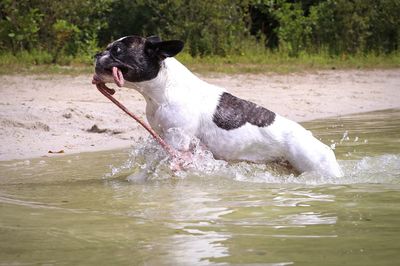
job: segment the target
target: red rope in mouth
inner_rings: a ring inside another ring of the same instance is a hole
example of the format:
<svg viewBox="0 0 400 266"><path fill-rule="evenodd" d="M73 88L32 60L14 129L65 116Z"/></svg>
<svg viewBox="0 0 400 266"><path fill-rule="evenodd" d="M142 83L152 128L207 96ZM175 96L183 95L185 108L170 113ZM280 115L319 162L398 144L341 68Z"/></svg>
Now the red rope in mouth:
<svg viewBox="0 0 400 266"><path fill-rule="evenodd" d="M106 97L132 118L136 121L150 133L153 138L157 141L168 154L174 158L180 158L180 153L169 145L145 122L137 116L128 110L127 108L111 95L116 91L113 90L108 88L105 84L106 83L99 82L95 79L91 82L96 85L97 89Z"/></svg>

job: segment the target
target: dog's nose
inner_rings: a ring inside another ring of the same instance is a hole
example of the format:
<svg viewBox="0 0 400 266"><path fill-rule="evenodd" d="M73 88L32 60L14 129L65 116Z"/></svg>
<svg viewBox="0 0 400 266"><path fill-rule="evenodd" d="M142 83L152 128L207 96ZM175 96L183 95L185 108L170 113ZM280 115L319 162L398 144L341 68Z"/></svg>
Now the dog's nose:
<svg viewBox="0 0 400 266"><path fill-rule="evenodd" d="M102 53L104 52L97 52L94 56L95 60L96 59L104 54Z"/></svg>

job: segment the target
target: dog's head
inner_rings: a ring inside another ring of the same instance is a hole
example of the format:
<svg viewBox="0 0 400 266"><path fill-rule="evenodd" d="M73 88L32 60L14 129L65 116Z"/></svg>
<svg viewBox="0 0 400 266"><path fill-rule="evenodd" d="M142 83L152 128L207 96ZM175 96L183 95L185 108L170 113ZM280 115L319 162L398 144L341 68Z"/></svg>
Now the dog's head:
<svg viewBox="0 0 400 266"><path fill-rule="evenodd" d="M137 36L127 36L115 41L107 46L106 50L95 55L96 62L95 67L96 74L105 82L111 82L113 79L113 70L117 69L119 74L122 74L124 79L131 82L139 82L154 79L158 74L163 60L168 57L172 57L179 53L183 48L183 42L178 40L162 41L159 37L155 36L145 38Z"/></svg>

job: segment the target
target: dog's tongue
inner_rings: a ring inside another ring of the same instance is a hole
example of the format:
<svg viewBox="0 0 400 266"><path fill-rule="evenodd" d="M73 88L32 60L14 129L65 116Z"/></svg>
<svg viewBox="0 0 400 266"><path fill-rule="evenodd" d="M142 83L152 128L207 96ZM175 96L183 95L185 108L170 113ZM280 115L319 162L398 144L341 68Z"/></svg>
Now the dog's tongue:
<svg viewBox="0 0 400 266"><path fill-rule="evenodd" d="M95 73L92 80L92 84L95 84L97 87L102 89L106 91L111 95L115 94L115 90L107 87L101 77L100 77L96 74ZM114 81L117 85L117 86L121 87L123 86L125 81L122 73L121 70L116 67L113 67L112 70L112 74Z"/></svg>
<svg viewBox="0 0 400 266"><path fill-rule="evenodd" d="M122 73L120 69L116 67L114 67L112 68L112 72L113 78L114 80L117 85L117 86L121 87L123 86L125 81Z"/></svg>

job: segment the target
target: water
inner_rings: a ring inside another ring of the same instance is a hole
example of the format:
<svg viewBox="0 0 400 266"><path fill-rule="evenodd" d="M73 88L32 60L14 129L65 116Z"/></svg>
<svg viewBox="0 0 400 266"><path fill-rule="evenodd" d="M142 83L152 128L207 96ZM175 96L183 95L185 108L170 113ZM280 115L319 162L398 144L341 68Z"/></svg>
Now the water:
<svg viewBox="0 0 400 266"><path fill-rule="evenodd" d="M333 147L345 172L345 178L335 179L305 174L297 177L275 166L252 165L247 163L229 164L209 158L207 154L199 154L205 159L197 164L197 168L173 176L158 147L153 144L138 142L133 149L18 161L0 162L0 265L210 265L395 265L400 263L400 110L383 111L304 123L314 134Z"/></svg>

